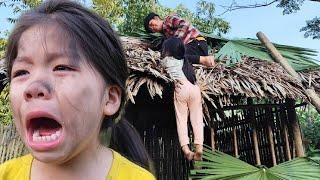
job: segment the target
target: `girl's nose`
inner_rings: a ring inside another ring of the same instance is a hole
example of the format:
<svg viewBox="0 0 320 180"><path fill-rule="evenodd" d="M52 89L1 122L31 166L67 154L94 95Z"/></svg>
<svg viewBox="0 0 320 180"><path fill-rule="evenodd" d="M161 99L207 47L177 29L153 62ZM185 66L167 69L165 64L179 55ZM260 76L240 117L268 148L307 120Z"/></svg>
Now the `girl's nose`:
<svg viewBox="0 0 320 180"><path fill-rule="evenodd" d="M24 93L24 97L26 101L29 101L33 99L44 99L42 100L48 99L51 97L52 89L49 83L45 81L43 81L37 80L39 81L35 81L30 84L29 85L26 89Z"/></svg>

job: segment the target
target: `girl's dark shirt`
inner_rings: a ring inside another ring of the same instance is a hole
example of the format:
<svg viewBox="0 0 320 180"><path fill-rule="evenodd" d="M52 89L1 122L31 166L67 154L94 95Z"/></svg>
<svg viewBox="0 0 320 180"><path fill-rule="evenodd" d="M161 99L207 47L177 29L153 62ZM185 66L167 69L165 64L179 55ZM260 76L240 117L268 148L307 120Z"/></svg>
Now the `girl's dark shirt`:
<svg viewBox="0 0 320 180"><path fill-rule="evenodd" d="M186 57L184 60L184 63L182 69L186 77L189 81L190 83L195 84L196 80L196 78L193 66L192 65Z"/></svg>

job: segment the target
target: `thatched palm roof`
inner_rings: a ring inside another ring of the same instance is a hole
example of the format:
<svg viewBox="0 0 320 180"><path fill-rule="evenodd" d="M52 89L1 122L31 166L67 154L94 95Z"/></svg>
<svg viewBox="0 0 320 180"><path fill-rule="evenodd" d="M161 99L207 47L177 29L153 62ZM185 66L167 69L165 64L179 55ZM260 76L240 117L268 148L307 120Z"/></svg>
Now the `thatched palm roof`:
<svg viewBox="0 0 320 180"><path fill-rule="evenodd" d="M216 67L212 68L208 68L200 65L194 65L198 83L201 88L203 97L212 102L211 96L215 96L220 98L220 104L228 104L229 96L241 96L258 98L281 99L287 98L308 100L307 96L303 93L303 87L302 83L297 81L290 76L278 63L246 57L242 57L243 62L239 63L234 66L226 66L222 63L218 63ZM161 97L163 91L164 83L173 83L173 80L159 63L161 61L159 52L148 49L149 44L137 38L127 37L121 37L126 54L130 71L130 76L128 82L128 92L130 100L134 103L134 96L138 93L139 88L146 83L150 94L152 98L157 95ZM301 76L307 84L315 88L316 92L320 92L320 71L314 71L310 72L300 72ZM5 73L4 61L0 59L0 72Z"/></svg>
<svg viewBox="0 0 320 180"><path fill-rule="evenodd" d="M218 63L217 67L209 68L199 65L194 66L198 83L201 88L203 97L212 102L212 96L220 97L220 104L229 104L228 101L230 96L241 96L259 98L266 98L278 100L287 98L308 100L307 96L303 93L303 87L302 83L297 81L288 74L278 63L246 57L242 57L243 62L237 64L232 67L226 66L222 63ZM173 82L173 81L160 64L160 53L148 49L148 44L135 38L122 37L123 44L125 49L129 66L131 73L128 83L129 98L134 102L134 97L138 92L140 87L146 83L151 96L162 95L163 84L159 82ZM317 92L320 92L320 71L315 71L311 72L300 72L300 73L307 83L315 88Z"/></svg>

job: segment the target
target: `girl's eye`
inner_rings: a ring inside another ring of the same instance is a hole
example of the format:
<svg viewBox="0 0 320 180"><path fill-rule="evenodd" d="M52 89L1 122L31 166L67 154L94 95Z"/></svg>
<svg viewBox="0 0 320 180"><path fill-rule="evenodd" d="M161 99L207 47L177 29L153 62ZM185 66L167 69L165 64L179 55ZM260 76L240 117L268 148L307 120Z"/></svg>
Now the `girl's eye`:
<svg viewBox="0 0 320 180"><path fill-rule="evenodd" d="M29 73L28 71L24 70L18 70L13 73L13 78L25 75Z"/></svg>
<svg viewBox="0 0 320 180"><path fill-rule="evenodd" d="M71 71L74 69L65 65L59 65L55 67L54 70L55 71Z"/></svg>

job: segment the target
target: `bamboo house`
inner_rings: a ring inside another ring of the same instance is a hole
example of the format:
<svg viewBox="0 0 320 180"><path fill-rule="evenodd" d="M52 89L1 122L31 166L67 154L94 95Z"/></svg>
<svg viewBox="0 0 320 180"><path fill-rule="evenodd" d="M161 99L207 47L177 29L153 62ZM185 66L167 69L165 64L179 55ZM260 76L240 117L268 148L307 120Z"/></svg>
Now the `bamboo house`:
<svg viewBox="0 0 320 180"><path fill-rule="evenodd" d="M291 77L279 64L269 60L265 60L242 54L241 62L228 66L225 61L220 62L213 68L209 68L195 65L197 82L201 89L203 106L205 131L205 143L215 149L227 153L253 165L263 165L269 167L290 160L295 157L304 156L303 142L296 113L296 108L309 102L309 98L303 91L305 85ZM160 52L149 50L150 44L137 38L122 37L122 39L127 58L130 74L127 84L128 100L125 116L138 130L153 161L157 172L157 179L187 179L189 171L193 167L183 156L179 143L176 130L175 112L173 102L173 81L160 64ZM0 163L26 152L24 148L12 126L4 126L0 124ZM309 86L314 88L316 92L320 94L320 72L315 70L306 72L300 71L300 75ZM295 65L298 70L302 66ZM189 136L192 137L192 131ZM315 68L317 65L312 64Z"/></svg>
<svg viewBox="0 0 320 180"><path fill-rule="evenodd" d="M223 62L212 68L208 68L201 66L195 66L197 81L202 93L203 101L203 109L205 116L205 143L215 149L234 156L253 165L262 165L270 167L299 156L304 156L304 151L301 132L296 114L296 108L309 102L309 98L303 91L304 85L292 77L277 63L247 56L241 56L242 62L229 67ZM180 149L176 130L173 100L173 81L159 64L160 58L160 53L148 49L148 45L136 39L123 38L130 71L130 77L128 81L128 88L129 100L126 117L133 123L140 133L150 154L154 160L159 179L187 179L189 170L193 166L186 161ZM320 71L299 72L303 79L319 93L320 89ZM302 68L297 65L297 69Z"/></svg>

